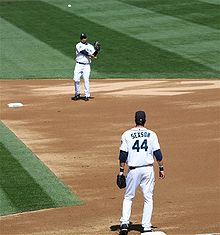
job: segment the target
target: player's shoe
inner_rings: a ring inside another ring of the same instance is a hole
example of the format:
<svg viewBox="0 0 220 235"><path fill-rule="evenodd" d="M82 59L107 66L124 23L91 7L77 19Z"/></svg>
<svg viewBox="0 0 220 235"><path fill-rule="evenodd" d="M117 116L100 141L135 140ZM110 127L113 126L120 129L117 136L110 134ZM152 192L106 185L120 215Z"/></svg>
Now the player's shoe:
<svg viewBox="0 0 220 235"><path fill-rule="evenodd" d="M85 97L84 99L85 101L89 101L89 97Z"/></svg>
<svg viewBox="0 0 220 235"><path fill-rule="evenodd" d="M148 232L153 232L153 230L148 228L143 228L142 226L142 229L141 234L145 234L146 232L146 235L147 235Z"/></svg>
<svg viewBox="0 0 220 235"><path fill-rule="evenodd" d="M128 225L126 224L122 224L120 227L120 233L118 234L123 235L127 235L128 233Z"/></svg>
<svg viewBox="0 0 220 235"><path fill-rule="evenodd" d="M80 99L80 93L79 95L76 95L70 99L74 100L75 100L75 101Z"/></svg>

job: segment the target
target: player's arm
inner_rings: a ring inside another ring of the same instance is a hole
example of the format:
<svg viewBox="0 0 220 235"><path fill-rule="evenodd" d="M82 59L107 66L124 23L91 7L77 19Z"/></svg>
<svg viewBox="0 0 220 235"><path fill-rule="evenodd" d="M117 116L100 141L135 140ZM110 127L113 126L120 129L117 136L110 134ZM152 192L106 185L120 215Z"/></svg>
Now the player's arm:
<svg viewBox="0 0 220 235"><path fill-rule="evenodd" d="M127 160L128 154L128 152L121 150L120 149L119 158L120 172L121 176L124 172L124 168Z"/></svg>
<svg viewBox="0 0 220 235"><path fill-rule="evenodd" d="M85 49L83 50L82 50L79 52L85 56L96 59L97 57L93 54L95 53L92 54L88 53Z"/></svg>
<svg viewBox="0 0 220 235"><path fill-rule="evenodd" d="M93 53L94 56L96 57L101 49L101 45L99 41L95 41L93 46L94 46L95 51Z"/></svg>
<svg viewBox="0 0 220 235"><path fill-rule="evenodd" d="M85 50L81 50L80 53L86 56L89 56L89 53L84 49Z"/></svg>
<svg viewBox="0 0 220 235"><path fill-rule="evenodd" d="M83 50L79 53L82 53L84 55L94 59L97 59L95 52L91 54L92 53L89 53L85 50Z"/></svg>
<svg viewBox="0 0 220 235"><path fill-rule="evenodd" d="M98 54L99 52L100 51L96 50L95 51L93 54L94 57L95 55L95 58Z"/></svg>
<svg viewBox="0 0 220 235"><path fill-rule="evenodd" d="M160 149L157 150L153 152L158 164L159 168L159 177L162 179L166 178L165 177L165 175L163 163L163 157L162 153Z"/></svg>
<svg viewBox="0 0 220 235"><path fill-rule="evenodd" d="M94 53L90 55L91 58L96 59L97 59L97 57Z"/></svg>
<svg viewBox="0 0 220 235"><path fill-rule="evenodd" d="M90 56L91 58L96 59L97 59L98 52L95 50L95 52L94 50Z"/></svg>
<svg viewBox="0 0 220 235"><path fill-rule="evenodd" d="M127 161L128 155L128 148L126 138L126 131L121 137L121 142L119 156L119 160L120 172L121 176L124 172L124 168Z"/></svg>
<svg viewBox="0 0 220 235"><path fill-rule="evenodd" d="M94 59L97 59L97 56L99 51L93 46L91 46L91 53L90 57Z"/></svg>

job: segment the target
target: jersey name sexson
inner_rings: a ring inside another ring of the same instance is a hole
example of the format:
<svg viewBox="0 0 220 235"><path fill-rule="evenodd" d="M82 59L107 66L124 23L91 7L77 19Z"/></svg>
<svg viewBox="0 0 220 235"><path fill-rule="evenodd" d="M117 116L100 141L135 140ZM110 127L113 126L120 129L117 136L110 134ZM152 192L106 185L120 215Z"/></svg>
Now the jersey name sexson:
<svg viewBox="0 0 220 235"><path fill-rule="evenodd" d="M150 137L150 133L141 131L142 132L135 132L131 134L132 139L144 137Z"/></svg>

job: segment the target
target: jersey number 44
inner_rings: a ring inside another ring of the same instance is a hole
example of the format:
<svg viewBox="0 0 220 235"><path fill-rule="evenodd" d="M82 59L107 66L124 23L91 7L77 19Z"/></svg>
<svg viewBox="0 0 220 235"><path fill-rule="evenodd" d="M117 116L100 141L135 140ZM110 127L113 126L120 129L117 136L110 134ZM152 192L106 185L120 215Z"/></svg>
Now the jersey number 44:
<svg viewBox="0 0 220 235"><path fill-rule="evenodd" d="M147 139L144 139L143 142L140 142L140 140L138 138L134 143L132 147L132 150L136 150L138 152L142 149L145 151L147 151L148 148L147 143Z"/></svg>

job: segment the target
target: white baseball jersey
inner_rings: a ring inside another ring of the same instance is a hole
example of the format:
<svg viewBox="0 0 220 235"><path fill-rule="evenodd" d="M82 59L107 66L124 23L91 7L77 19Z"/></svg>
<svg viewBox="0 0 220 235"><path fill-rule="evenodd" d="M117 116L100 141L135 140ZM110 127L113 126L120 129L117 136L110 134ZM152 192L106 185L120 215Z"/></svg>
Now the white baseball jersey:
<svg viewBox="0 0 220 235"><path fill-rule="evenodd" d="M154 161L153 152L159 149L160 149L160 147L156 133L150 130L143 127L136 127L131 129L124 132L121 139L121 143L120 150L127 152L128 152L128 156L127 161L128 166L142 166L146 165L153 164Z"/></svg>
<svg viewBox="0 0 220 235"><path fill-rule="evenodd" d="M78 44L77 42L76 49L76 61L79 62L87 64L90 64L91 63L91 59L87 56L81 53L79 52L83 50L84 50L88 52L89 54L90 55L94 53L95 51L94 47L92 47L94 46L88 43L85 44L81 42L79 42Z"/></svg>

